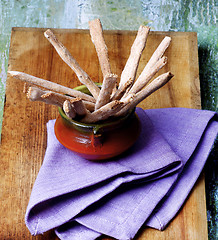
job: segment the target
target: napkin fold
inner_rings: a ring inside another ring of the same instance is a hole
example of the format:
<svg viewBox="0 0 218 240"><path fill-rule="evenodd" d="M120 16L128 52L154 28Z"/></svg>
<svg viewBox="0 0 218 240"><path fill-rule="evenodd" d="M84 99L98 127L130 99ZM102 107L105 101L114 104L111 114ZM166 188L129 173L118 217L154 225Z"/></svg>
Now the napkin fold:
<svg viewBox="0 0 218 240"><path fill-rule="evenodd" d="M47 147L43 163L34 184L27 209L25 219L27 227L33 235L40 234L53 228L60 239L94 239L103 234L119 239L132 239L143 224L162 230L177 213L186 199L202 170L218 131L217 116L215 112L180 108L145 110L138 108L136 110L142 124L142 131L136 143L125 153L113 159L101 162L94 162L83 159L61 145L56 138L54 132L54 120L49 121L47 125Z"/></svg>

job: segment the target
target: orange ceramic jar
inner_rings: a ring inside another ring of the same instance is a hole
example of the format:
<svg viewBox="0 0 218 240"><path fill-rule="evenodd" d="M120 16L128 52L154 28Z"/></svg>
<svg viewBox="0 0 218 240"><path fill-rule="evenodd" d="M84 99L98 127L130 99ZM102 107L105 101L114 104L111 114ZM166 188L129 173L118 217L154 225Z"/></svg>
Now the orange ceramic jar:
<svg viewBox="0 0 218 240"><path fill-rule="evenodd" d="M134 110L124 117L114 119L111 121L107 121L94 124L88 124L73 120L67 117L61 108L58 109L60 114L55 123L55 134L60 143L69 149L73 151L82 157L86 159L93 160L99 160L111 158L118 155L122 153L132 146L135 142L139 135L140 131L140 121Z"/></svg>

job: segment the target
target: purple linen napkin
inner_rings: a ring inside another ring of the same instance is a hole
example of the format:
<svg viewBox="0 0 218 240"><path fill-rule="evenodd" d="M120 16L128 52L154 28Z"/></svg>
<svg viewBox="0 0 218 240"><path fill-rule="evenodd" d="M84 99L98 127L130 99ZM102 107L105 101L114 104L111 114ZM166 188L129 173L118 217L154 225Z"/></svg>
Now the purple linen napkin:
<svg viewBox="0 0 218 240"><path fill-rule="evenodd" d="M148 110L136 109L143 125L142 132L136 144L125 154L111 161L94 163L81 158L65 148L56 140L53 129L54 121L48 122L48 144L44 160L33 189L26 214L26 224L32 234L38 234L56 227L56 234L62 239L94 239L103 233L119 239L131 239L146 220L148 225L162 230L166 225L176 214L193 186L203 167L217 132L217 122L212 121L214 113L207 111L174 108L176 109L166 109ZM179 194L185 182L189 183L181 196ZM183 169L181 162L185 165ZM167 205L171 206L169 211Z"/></svg>

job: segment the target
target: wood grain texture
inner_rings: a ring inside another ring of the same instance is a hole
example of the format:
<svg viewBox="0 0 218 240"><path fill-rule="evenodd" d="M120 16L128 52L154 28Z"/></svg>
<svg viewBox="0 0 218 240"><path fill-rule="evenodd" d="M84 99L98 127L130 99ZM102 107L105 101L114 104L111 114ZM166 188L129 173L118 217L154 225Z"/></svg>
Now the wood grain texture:
<svg viewBox="0 0 218 240"><path fill-rule="evenodd" d="M22 92L23 84L18 80L8 77L7 81L0 158L0 196L1 200L0 215L0 239L19 239L57 239L52 230L41 236L31 236L25 225L24 217L30 194L38 172L42 163L46 147L46 122L57 117L58 113L57 108L37 102L30 102ZM146 47L142 55L138 71L138 75L157 46L166 35L172 36L172 42L165 54L168 58L168 64L161 70L159 74L170 70L175 76L168 84L153 94L139 105L143 108L154 108L177 107L200 108L200 95L197 48L197 38L196 33L150 32ZM12 31L8 70L20 71L70 87L74 87L80 84L72 70L62 61L51 45L43 36L45 29L23 28L13 28ZM207 240L207 228L205 194L204 179L203 174L195 186L184 206L176 217L163 232L147 228L142 228L135 239L157 239L161 240L180 239ZM69 50L82 67L95 82L102 82L102 75L96 52L88 31L84 30L52 29L57 36ZM131 47L137 32L123 31L104 31L105 39L108 49L112 71L120 76L122 70L128 58Z"/></svg>

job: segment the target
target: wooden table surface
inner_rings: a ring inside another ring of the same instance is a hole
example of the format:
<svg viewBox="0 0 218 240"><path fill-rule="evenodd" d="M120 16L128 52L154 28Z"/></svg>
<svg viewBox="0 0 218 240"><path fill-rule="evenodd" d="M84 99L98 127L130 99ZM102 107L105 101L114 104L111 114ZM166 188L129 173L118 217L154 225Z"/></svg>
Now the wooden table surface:
<svg viewBox="0 0 218 240"><path fill-rule="evenodd" d="M58 112L56 107L37 102L29 102L22 91L23 83L8 76L7 81L0 156L0 196L1 200L0 215L0 239L50 239L58 239L52 230L40 236L31 236L25 225L24 216L34 182L43 160L46 147L46 122L57 117ZM167 35L172 37L172 42L165 54L168 58L168 64L159 72L162 73L170 70L175 76L171 81L140 104L143 109L156 108L175 107L200 108L200 94L197 43L197 33L167 32L150 32L147 44L142 56L138 70L138 75L142 70L144 65L163 38ZM74 87L80 84L72 71L60 58L51 45L45 38L43 34L45 29L37 28L13 28L12 30L8 70L20 71L70 87ZM202 174L180 212L164 231L160 231L143 227L135 238L150 240L156 239L161 240L179 239L188 240L207 240L207 223L204 178ZM83 68L95 82L102 82L102 76L96 52L88 31L84 30L53 29L55 33L76 59ZM129 54L130 49L137 32L123 31L104 31L105 39L109 52L109 56L113 72L120 75Z"/></svg>

